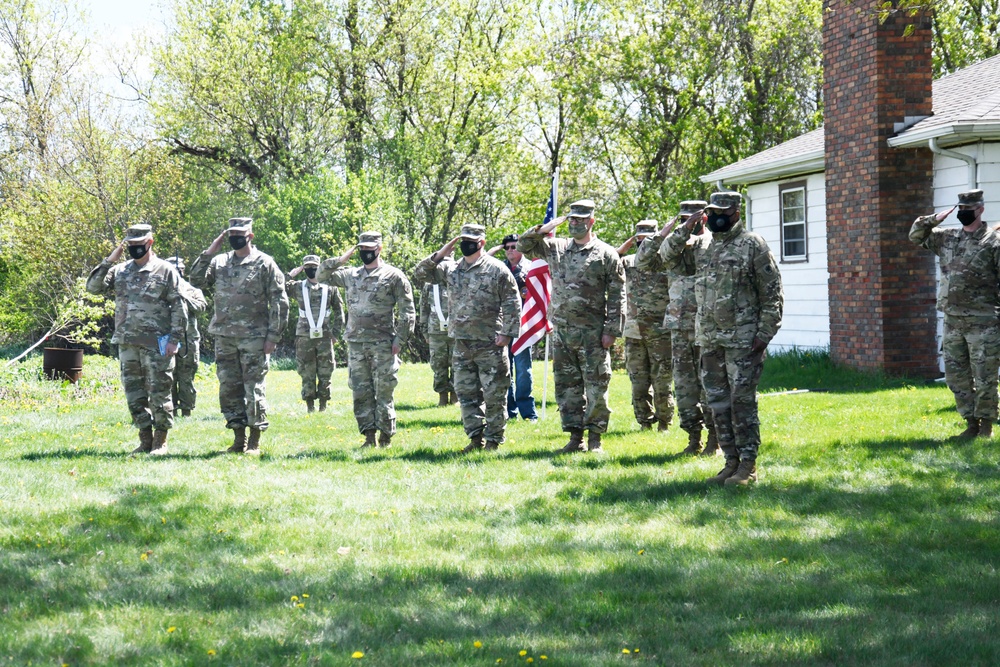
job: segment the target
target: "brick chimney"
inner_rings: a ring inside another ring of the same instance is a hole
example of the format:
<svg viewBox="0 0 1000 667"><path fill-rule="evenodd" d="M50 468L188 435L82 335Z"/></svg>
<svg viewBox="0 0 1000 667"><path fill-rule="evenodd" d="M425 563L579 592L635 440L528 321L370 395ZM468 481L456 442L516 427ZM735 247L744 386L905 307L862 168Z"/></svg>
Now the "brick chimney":
<svg viewBox="0 0 1000 667"><path fill-rule="evenodd" d="M932 84L931 33L929 16L894 15L881 25L873 10L877 3L865 1L824 0L824 74L826 203L831 337L831 356L835 362L863 370L883 370L894 375L938 377L935 304L936 272L933 256L908 241L908 230L915 216L932 211L933 156L929 149L891 149L887 144L895 125L908 117L932 115ZM906 37L906 27L912 23L915 30Z"/></svg>

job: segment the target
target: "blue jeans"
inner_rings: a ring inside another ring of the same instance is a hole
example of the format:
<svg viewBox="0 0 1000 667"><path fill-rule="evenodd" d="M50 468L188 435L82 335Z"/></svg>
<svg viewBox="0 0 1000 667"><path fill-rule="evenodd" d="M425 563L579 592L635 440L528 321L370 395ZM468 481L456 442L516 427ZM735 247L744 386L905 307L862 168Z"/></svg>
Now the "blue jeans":
<svg viewBox="0 0 1000 667"><path fill-rule="evenodd" d="M508 346L508 354L511 365L511 385L508 389L507 405L508 417L512 419L516 417L519 412L523 419L537 419L534 399L532 395L532 370L531 347L529 346L516 355L512 355Z"/></svg>

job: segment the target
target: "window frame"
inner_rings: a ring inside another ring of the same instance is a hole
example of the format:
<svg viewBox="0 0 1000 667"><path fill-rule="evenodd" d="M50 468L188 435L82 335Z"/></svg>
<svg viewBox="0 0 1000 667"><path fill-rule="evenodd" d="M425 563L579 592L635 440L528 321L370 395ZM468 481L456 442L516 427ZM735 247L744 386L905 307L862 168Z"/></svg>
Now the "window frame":
<svg viewBox="0 0 1000 667"><path fill-rule="evenodd" d="M779 227L780 263L807 263L809 259L808 226L808 185L806 180L800 180L780 184L778 201L779 205ZM803 195L803 218L801 222L790 223L803 225L803 238L804 254L786 257L785 246L785 210L783 197L786 192L801 190Z"/></svg>

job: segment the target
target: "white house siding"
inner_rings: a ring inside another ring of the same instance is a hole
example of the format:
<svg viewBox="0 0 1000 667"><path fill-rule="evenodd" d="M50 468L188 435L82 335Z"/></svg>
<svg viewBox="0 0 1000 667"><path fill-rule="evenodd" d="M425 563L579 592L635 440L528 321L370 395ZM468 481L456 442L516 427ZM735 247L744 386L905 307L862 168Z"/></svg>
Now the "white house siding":
<svg viewBox="0 0 1000 667"><path fill-rule="evenodd" d="M794 348L829 348L830 339L825 201L825 176L821 173L747 186L747 193L751 201L750 210L752 230L763 236L779 262L784 291L784 313L782 326L770 348L776 351ZM807 230L807 261L781 263L779 192L780 185L806 180Z"/></svg>

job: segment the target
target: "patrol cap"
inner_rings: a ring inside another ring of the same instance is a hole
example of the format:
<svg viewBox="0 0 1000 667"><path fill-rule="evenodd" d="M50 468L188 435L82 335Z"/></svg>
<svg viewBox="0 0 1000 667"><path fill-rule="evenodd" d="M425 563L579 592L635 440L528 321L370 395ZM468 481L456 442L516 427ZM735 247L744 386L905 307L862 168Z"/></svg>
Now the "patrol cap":
<svg viewBox="0 0 1000 667"><path fill-rule="evenodd" d="M474 224L467 224L462 226L460 233L460 237L464 239L477 240L485 239L486 235L485 226Z"/></svg>
<svg viewBox="0 0 1000 667"><path fill-rule="evenodd" d="M979 189L959 193L958 198L958 205L961 206L979 207L984 205L984 195L983 190Z"/></svg>
<svg viewBox="0 0 1000 667"><path fill-rule="evenodd" d="M736 192L714 192L710 198L710 203L704 208L719 210L726 210L735 207L739 208L742 202L742 196Z"/></svg>
<svg viewBox="0 0 1000 667"><path fill-rule="evenodd" d="M185 263L183 259L178 256L170 256L162 259L175 266L179 273L183 274L185 269Z"/></svg>
<svg viewBox="0 0 1000 667"><path fill-rule="evenodd" d="M151 225L143 223L130 226L126 231L125 240L128 244L136 244L143 243L152 238L152 230Z"/></svg>
<svg viewBox="0 0 1000 667"><path fill-rule="evenodd" d="M654 235L658 230L658 221L651 219L646 219L638 222L635 227L635 235L641 236Z"/></svg>
<svg viewBox="0 0 1000 667"><path fill-rule="evenodd" d="M708 206L708 202L701 200L687 200L680 203L679 217L685 219Z"/></svg>
<svg viewBox="0 0 1000 667"><path fill-rule="evenodd" d="M571 204L570 205L570 210L566 217L579 218L588 218L592 217L596 206L593 200L586 199L584 200L579 200Z"/></svg>
<svg viewBox="0 0 1000 667"><path fill-rule="evenodd" d="M382 233L375 231L367 231L360 234L357 246L361 248L375 248L382 244Z"/></svg>
<svg viewBox="0 0 1000 667"><path fill-rule="evenodd" d="M305 256L302 261L302 266L305 267L314 266L318 267L320 264L320 256L310 254Z"/></svg>
<svg viewBox="0 0 1000 667"><path fill-rule="evenodd" d="M252 218L246 217L235 217L229 219L227 230L230 234L240 235L244 235L252 233Z"/></svg>

